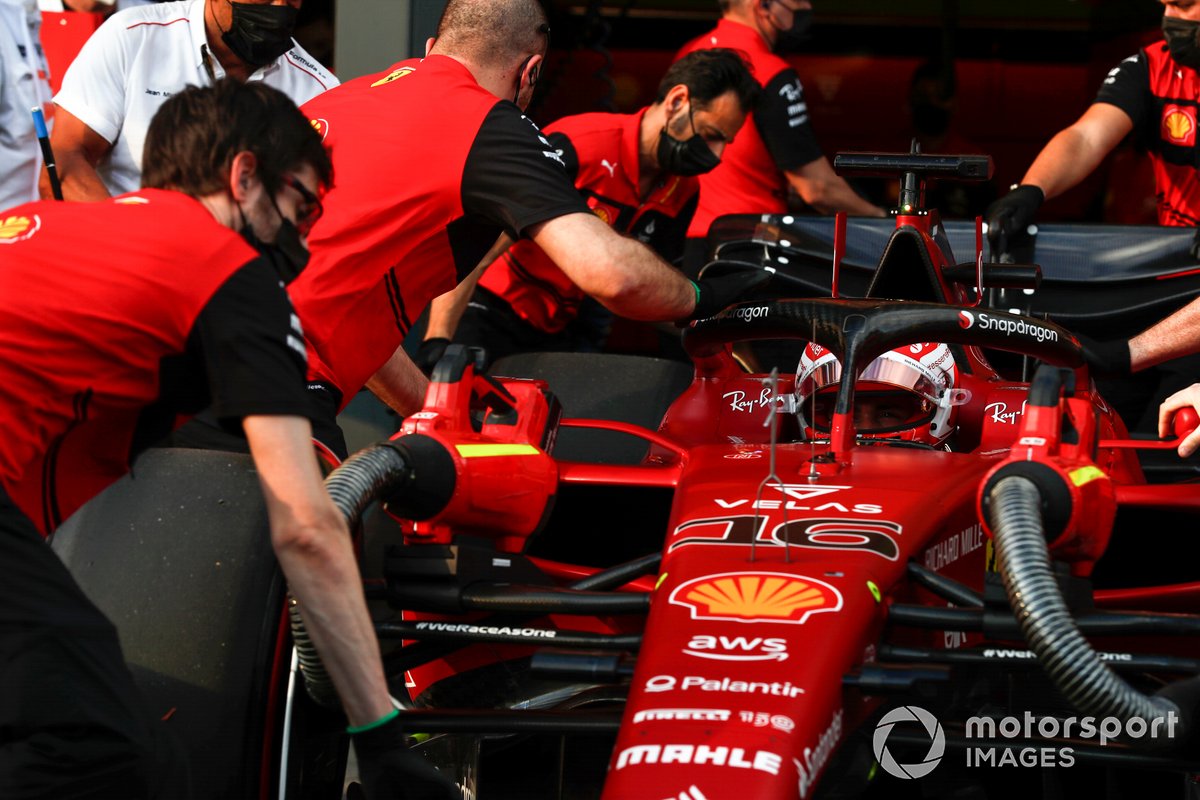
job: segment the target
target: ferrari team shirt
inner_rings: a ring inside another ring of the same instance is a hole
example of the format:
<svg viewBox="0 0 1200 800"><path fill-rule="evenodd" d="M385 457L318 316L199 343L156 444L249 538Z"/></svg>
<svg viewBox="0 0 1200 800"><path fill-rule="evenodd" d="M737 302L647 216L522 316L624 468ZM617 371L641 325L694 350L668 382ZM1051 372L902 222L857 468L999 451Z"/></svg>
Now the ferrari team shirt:
<svg viewBox="0 0 1200 800"><path fill-rule="evenodd" d="M1200 152L1197 148L1197 109L1200 104L1200 73L1190 68L1180 66L1171 58L1165 41L1161 41L1124 60L1108 74L1095 101L1114 105L1126 113L1134 123L1134 133L1138 141L1147 151L1153 163L1159 225L1194 226L1200 224Z"/></svg>
<svg viewBox="0 0 1200 800"><path fill-rule="evenodd" d="M756 30L740 23L722 18L714 30L691 41L678 52L677 59L697 50L723 47L741 51L750 63L753 73L763 89L758 103L736 139L724 149L720 165L700 177L699 203L687 234L692 238L704 237L714 219L725 214L755 213L781 213L787 211L787 182L783 172L797 169L823 156L811 127L803 87L794 69L782 58L771 51L767 43Z"/></svg>
<svg viewBox="0 0 1200 800"><path fill-rule="evenodd" d="M51 92L48 82L48 68L39 37L41 17L34 0L0 0L0 210L36 199L41 156L30 110L35 107L45 108L48 118Z"/></svg>
<svg viewBox="0 0 1200 800"><path fill-rule="evenodd" d="M136 190L140 185L144 141L151 119L166 99L189 85L206 86L226 75L224 69L208 49L204 20L206 0L184 0L132 8L115 13L90 36L66 72L53 102L78 118L114 147L97 168L97 173L112 195ZM249 81L260 80L284 93L299 105L339 82L298 44L288 52L251 74Z"/></svg>
<svg viewBox="0 0 1200 800"><path fill-rule="evenodd" d="M221 422L233 425L249 414L312 415L305 387L302 332L277 274L239 235L216 222L200 202L179 193L147 190L101 203L41 202L18 206L0 214L0 410L0 486L44 534L127 470L133 457L172 430L186 416L210 405Z"/></svg>
<svg viewBox="0 0 1200 800"><path fill-rule="evenodd" d="M357 79L310 101L303 109L323 134L334 164L334 185L324 199L325 212L309 236L311 263L289 288L309 338L310 380L333 385L347 402L396 351L414 321L432 298L449 290L474 269L502 231L518 238L527 227L562 215L589 211L565 173L563 158L516 105L481 88L466 67L445 55L402 61L386 72Z"/></svg>
<svg viewBox="0 0 1200 800"><path fill-rule="evenodd" d="M667 175L643 200L639 195L640 165L638 140L643 111L630 115L592 113L566 117L546 127L547 138L563 160L576 187L593 213L619 232L626 233L655 249L667 261L680 257L685 234L695 207L699 184L698 179ZM558 333L574 318L585 295L534 242L525 240L516 243L486 270L478 285L503 299L522 320L547 333Z"/></svg>

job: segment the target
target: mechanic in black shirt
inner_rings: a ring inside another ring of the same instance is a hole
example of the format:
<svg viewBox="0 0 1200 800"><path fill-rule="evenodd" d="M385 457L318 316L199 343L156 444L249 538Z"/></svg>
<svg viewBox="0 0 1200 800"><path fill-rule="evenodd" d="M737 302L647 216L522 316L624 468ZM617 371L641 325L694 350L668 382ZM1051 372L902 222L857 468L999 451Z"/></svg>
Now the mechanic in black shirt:
<svg viewBox="0 0 1200 800"><path fill-rule="evenodd" d="M1108 73L1093 103L1075 123L1056 134L1037 157L1017 187L988 207L989 238L1002 234L1009 241L1027 228L1045 199L1055 197L1079 183L1131 132L1148 152L1154 167L1158 220L1161 225L1195 227L1200 225L1200 148L1197 138L1197 120L1200 107L1200 8L1199 0L1161 0L1164 7L1162 26L1164 38L1122 61ZM1135 431L1153 429L1159 404L1169 395L1193 381L1200 367L1200 301L1195 301L1144 332L1127 340L1097 342L1081 335L1080 340L1097 376L1116 378L1154 368L1136 382L1117 380L1103 382L1101 389ZM1200 231L1192 246L1192 255L1200 258Z"/></svg>
<svg viewBox="0 0 1200 800"><path fill-rule="evenodd" d="M89 600L41 536L127 470L133 457L187 415L211 404L222 425L244 429L264 491L274 549L352 724L367 733L357 750L374 794L387 784L386 769L398 753L371 748L371 732L395 717L345 522L325 492L311 442L302 333L284 288L306 262L302 234L320 212L319 194L330 179L331 162L309 122L283 94L260 83L229 81L179 92L165 103L147 131L145 189L99 204L36 202L10 209L0 221L0 485L0 790L4 798L186 798L185 769L171 757L160 726L145 717L113 626Z"/></svg>

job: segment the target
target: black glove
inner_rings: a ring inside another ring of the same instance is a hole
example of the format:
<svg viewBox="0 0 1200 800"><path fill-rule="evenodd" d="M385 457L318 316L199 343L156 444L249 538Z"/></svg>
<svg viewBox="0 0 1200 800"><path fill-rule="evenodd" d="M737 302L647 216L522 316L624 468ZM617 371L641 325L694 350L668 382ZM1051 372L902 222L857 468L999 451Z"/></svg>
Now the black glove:
<svg viewBox="0 0 1200 800"><path fill-rule="evenodd" d="M1189 250L1189 254L1193 259L1200 260L1200 228L1198 228L1193 237Z"/></svg>
<svg viewBox="0 0 1200 800"><path fill-rule="evenodd" d="M426 376L430 375L433 369L444 354L447 347L451 344L451 340L439 337L435 337L424 340L420 345L413 360L416 365Z"/></svg>
<svg viewBox="0 0 1200 800"><path fill-rule="evenodd" d="M697 294L695 306L689 320L701 319L713 316L735 302L744 298L750 293L770 280L772 274L762 269L745 269L709 277L702 277L693 282Z"/></svg>
<svg viewBox="0 0 1200 800"><path fill-rule="evenodd" d="M985 213L985 220L988 225L989 236L993 241L1002 236L1007 242L1011 242L1014 236L1024 233L1045 200L1044 192L1039 188L1031 185L1020 185L1009 193L990 204Z"/></svg>
<svg viewBox="0 0 1200 800"><path fill-rule="evenodd" d="M454 782L439 772L421 756L407 749L399 716L380 726L352 735L364 795L369 800L461 800L462 792Z"/></svg>
<svg viewBox="0 0 1200 800"><path fill-rule="evenodd" d="M1080 334L1076 334L1086 361L1091 369L1093 376L1100 377L1119 377L1131 375L1131 358L1128 340L1098 341Z"/></svg>

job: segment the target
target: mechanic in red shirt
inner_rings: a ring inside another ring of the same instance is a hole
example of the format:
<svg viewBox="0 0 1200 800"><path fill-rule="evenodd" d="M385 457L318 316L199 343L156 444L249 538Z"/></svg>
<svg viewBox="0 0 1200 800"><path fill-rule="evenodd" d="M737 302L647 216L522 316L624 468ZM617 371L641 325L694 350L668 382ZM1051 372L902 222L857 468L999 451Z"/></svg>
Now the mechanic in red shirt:
<svg viewBox="0 0 1200 800"><path fill-rule="evenodd" d="M0 798L187 798L159 725L144 717L112 623L90 602L43 538L78 507L130 469L131 459L188 415L211 403L223 425L244 429L263 488L275 551L354 727L392 720L392 706L345 521L325 492L311 441L302 333L283 286L305 263L300 230L320 211L319 189L329 182L331 165L318 137L291 100L264 84L227 81L178 93L165 103L148 130L145 190L100 203L35 202L7 210L0 225L0 524ZM374 776L398 753L371 748L381 724L358 751Z"/></svg>
<svg viewBox="0 0 1200 800"><path fill-rule="evenodd" d="M1200 151L1197 147L1197 117L1200 106L1200 0L1160 0L1164 6L1162 25L1164 39L1127 58L1109 72L1094 102L1074 124L1056 134L1039 154L1017 187L988 207L989 237L1003 235L1009 241L1027 229L1044 200L1058 195L1078 184L1132 131L1153 161L1159 224L1168 226L1200 226ZM1129 426L1136 430L1153 429L1160 401L1194 379L1200 360L1163 363L1200 352L1200 301L1195 301L1130 340L1099 342L1080 336L1089 361L1100 376L1119 376L1156 367L1156 380L1139 379L1139 387L1128 390L1149 403L1140 421ZM1118 387L1103 389L1125 414ZM1192 245L1193 257L1200 257L1200 237Z"/></svg>
<svg viewBox="0 0 1200 800"><path fill-rule="evenodd" d="M324 393L330 417L364 385L399 413L410 414L421 406L427 381L400 346L407 331L432 299L449 291L479 265L501 232L532 239L577 284L621 315L640 320L672 320L709 315L726 306L763 277L744 275L692 283L637 240L619 235L592 212L573 186L558 152L521 110L530 99L548 44L549 28L538 0L449 0L424 59L401 61L384 73L355 80L320 95L302 108L325 134L337 178L309 240L313 261L291 290L305 329L310 354L310 385Z"/></svg>
<svg viewBox="0 0 1200 800"><path fill-rule="evenodd" d="M787 212L789 189L808 206L823 214L844 211L853 215L884 217L886 212L858 195L848 183L834 172L813 134L803 87L797 74L781 54L795 51L804 40L811 21L812 5L808 0L719 0L722 16L715 29L687 43L679 52L679 57L700 49L725 46L745 52L764 90L743 132L724 154L721 165L701 178L701 192L698 207L689 229L685 268L691 273L704 264L707 253L704 240L714 219L725 214L767 214Z"/></svg>
<svg viewBox="0 0 1200 800"><path fill-rule="evenodd" d="M695 209L699 183L696 176L716 166L725 147L733 141L760 90L739 54L725 48L694 52L672 65L660 82L656 102L634 114L590 113L563 118L544 129L551 146L560 154L579 193L595 215L615 229L651 246L665 260L675 262L681 255L685 232ZM587 295L531 240L523 240L513 245L477 279L464 281L454 292L433 301L425 341L415 360L426 371L430 370L451 340L483 348L493 360L518 352L579 349L570 327Z"/></svg>

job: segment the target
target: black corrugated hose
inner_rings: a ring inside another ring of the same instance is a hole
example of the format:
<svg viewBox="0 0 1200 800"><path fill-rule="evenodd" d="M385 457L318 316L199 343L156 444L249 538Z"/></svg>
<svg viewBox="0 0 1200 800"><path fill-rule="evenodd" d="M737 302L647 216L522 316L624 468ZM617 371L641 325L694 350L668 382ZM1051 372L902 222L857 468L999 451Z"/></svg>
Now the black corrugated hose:
<svg viewBox="0 0 1200 800"><path fill-rule="evenodd" d="M1163 697L1145 695L1127 683L1103 662L1076 626L1053 574L1041 516L1041 498L1037 485L1025 477L1011 476L999 480L990 492L989 521L993 530L998 563L1008 598L1026 640L1056 687L1071 704L1085 715L1118 717L1123 723L1136 716L1149 724L1151 720L1165 717L1172 712L1178 717L1180 710L1176 704ZM1190 720L1180 719L1185 728Z"/></svg>

